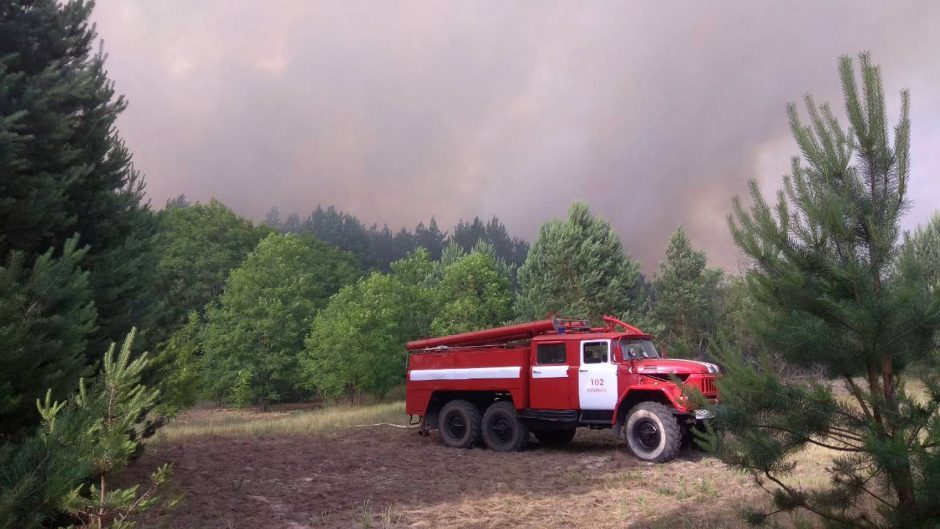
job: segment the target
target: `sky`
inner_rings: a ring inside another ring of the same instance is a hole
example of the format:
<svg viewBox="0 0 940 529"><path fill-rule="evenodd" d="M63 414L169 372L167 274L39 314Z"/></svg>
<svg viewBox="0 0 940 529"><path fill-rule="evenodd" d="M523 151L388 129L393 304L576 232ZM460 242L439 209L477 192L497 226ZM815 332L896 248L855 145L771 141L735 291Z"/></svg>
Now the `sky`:
<svg viewBox="0 0 940 529"><path fill-rule="evenodd" d="M461 219L499 217L513 234L533 241L544 221L564 216L572 201L583 201L611 223L629 253L650 273L659 265L670 233L681 225L714 265L738 271L745 263L729 237L726 218L734 195L745 194L748 179L756 179L764 191L774 193L798 150L788 132L785 107L809 93L843 111L837 57L868 50L882 68L891 119L897 118L901 89L910 89L912 101L912 206L903 223L908 230L925 221L940 207L940 30L940 2L633 2L465 1L434 2L266 0L99 0L93 14L117 91L130 101L117 126L146 178L151 205L161 208L167 199L184 193L190 201L217 198L241 214L260 220L271 207L305 216L319 204L334 204L366 222L411 227L434 216L445 229Z"/></svg>

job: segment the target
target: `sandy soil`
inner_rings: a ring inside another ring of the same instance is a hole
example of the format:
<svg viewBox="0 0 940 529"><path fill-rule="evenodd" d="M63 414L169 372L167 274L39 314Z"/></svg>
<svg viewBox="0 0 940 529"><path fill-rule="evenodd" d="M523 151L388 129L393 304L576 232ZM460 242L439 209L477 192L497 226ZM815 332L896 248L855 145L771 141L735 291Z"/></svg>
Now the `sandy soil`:
<svg viewBox="0 0 940 529"><path fill-rule="evenodd" d="M154 446L128 468L122 482L142 482L155 467L165 462L174 464L174 485L184 496L183 504L170 513L151 513L140 520L142 527L194 528L431 527L636 527L743 527L737 514L745 504L766 501L747 479L697 451L685 450L678 460L661 466L641 463L613 440L610 432L581 430L570 446L557 449L542 448L535 442L523 453L497 453L483 449L461 450L444 447L436 436L420 437L415 431L378 426L315 436L209 438Z"/></svg>

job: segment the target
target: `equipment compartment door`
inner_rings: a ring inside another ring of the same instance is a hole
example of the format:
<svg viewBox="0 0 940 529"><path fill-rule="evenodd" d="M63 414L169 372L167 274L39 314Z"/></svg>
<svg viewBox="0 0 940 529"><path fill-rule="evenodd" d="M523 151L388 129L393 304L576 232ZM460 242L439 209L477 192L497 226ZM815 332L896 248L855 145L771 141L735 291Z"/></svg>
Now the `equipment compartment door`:
<svg viewBox="0 0 940 529"><path fill-rule="evenodd" d="M618 395L617 380L617 367L612 361L610 340L586 340L581 342L579 374L578 380L580 409L585 410L615 410Z"/></svg>

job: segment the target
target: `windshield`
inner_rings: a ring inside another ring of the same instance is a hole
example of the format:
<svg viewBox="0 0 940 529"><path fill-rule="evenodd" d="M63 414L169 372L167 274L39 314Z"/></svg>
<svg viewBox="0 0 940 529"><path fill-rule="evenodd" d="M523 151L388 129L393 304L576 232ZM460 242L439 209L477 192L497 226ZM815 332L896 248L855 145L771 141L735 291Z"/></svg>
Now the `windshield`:
<svg viewBox="0 0 940 529"><path fill-rule="evenodd" d="M658 351L652 341L643 339L621 339L620 344L623 360L649 358L660 358Z"/></svg>

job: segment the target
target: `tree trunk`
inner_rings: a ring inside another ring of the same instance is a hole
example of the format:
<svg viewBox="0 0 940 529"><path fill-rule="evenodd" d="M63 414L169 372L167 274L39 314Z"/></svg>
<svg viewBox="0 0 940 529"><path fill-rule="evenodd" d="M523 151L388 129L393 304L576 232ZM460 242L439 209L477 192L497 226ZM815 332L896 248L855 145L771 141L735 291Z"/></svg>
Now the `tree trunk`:
<svg viewBox="0 0 940 529"><path fill-rule="evenodd" d="M911 465L910 452L905 452L904 461L898 465L895 471L889 473L892 483L895 488L898 501L898 512L902 515L910 515L916 511L916 505L913 476ZM882 355L882 387L886 410L885 416L888 435L892 437L903 435L903 431L898 433L897 422L899 412L895 389L896 380L893 374L893 368L890 356ZM901 527L906 527L907 523L902 523Z"/></svg>
<svg viewBox="0 0 940 529"><path fill-rule="evenodd" d="M97 525L98 529L102 529L103 525L103 520L105 512L105 502L107 486L106 475L102 474L100 477L99 506L97 520Z"/></svg>

